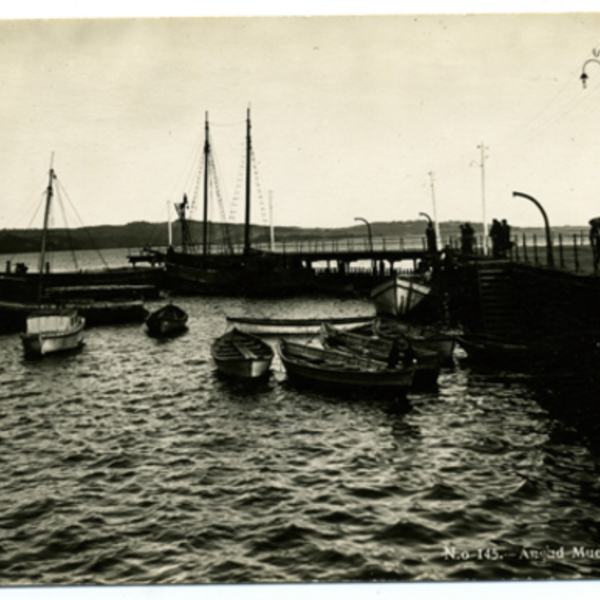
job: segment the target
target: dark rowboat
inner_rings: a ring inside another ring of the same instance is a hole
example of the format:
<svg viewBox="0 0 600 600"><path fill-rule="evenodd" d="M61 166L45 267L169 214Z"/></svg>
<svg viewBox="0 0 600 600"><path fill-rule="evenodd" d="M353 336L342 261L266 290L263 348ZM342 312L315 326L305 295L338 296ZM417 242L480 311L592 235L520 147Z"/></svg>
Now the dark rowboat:
<svg viewBox="0 0 600 600"><path fill-rule="evenodd" d="M279 319L261 318L233 317L227 316L227 323L234 325L237 329L248 333L270 335L313 334L317 333L322 323L326 322L332 324L341 329L351 328L372 323L373 316L342 317L334 318Z"/></svg>
<svg viewBox="0 0 600 600"><path fill-rule="evenodd" d="M224 374L235 377L249 379L256 379L266 374L270 367L275 352L268 344L257 337L240 331L234 328L215 340L211 347L211 354L218 369Z"/></svg>
<svg viewBox="0 0 600 600"><path fill-rule="evenodd" d="M378 317L373 322L373 331L379 337L390 340L401 338L408 339L415 351L424 350L436 352L440 357L443 364L448 364L452 362L452 357L454 348L456 341L454 336L442 332L432 326L424 326L411 323L406 323L394 319Z"/></svg>
<svg viewBox="0 0 600 600"><path fill-rule="evenodd" d="M470 359L476 362L481 361L487 364L515 368L521 371L528 371L559 364L563 369L569 357L577 355L577 344L565 337L534 341L528 340L503 339L483 334L464 334L457 337L457 341L467 354Z"/></svg>
<svg viewBox="0 0 600 600"><path fill-rule="evenodd" d="M405 364L409 364L415 359L415 374L413 384L418 385L432 385L436 383L441 369L441 358L437 352L421 349L415 350L406 338L398 338L396 341L353 332L341 331L324 322L319 333L321 342L326 349L349 352L355 355L372 358L389 364L390 359L395 351L394 344L396 344L398 360Z"/></svg>
<svg viewBox="0 0 600 600"><path fill-rule="evenodd" d="M184 331L187 327L188 315L183 309L171 303L151 313L146 320L146 326L150 335L161 336L173 335Z"/></svg>
<svg viewBox="0 0 600 600"><path fill-rule="evenodd" d="M295 343L280 338L278 346L279 355L289 377L306 381L319 385L350 388L372 388L392 390L396 392L405 393L411 386L415 370L413 366L407 367L401 364L393 368L388 368L387 364L376 360Z"/></svg>

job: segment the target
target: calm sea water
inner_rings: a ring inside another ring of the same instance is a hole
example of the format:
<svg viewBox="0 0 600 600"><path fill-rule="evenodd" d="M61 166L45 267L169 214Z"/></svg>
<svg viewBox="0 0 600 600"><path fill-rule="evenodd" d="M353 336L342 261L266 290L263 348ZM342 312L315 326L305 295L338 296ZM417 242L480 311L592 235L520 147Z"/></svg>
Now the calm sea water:
<svg viewBox="0 0 600 600"><path fill-rule="evenodd" d="M140 324L89 329L85 347L78 353L29 361L23 358L18 335L0 336L0 585L110 584L476 580L597 578L600 574L600 454L592 426L598 412L589 407L596 395L585 382L557 374L544 378L473 368L458 350L454 367L443 370L437 391L410 393L406 403L395 404L372 394L355 394L350 398L293 387L277 360L268 381L250 389L220 378L210 360L210 342L225 331L225 315L285 316L354 315L370 312L368 301L307 298L278 301L213 298L175 298L190 315L189 330L180 337L164 341L149 338Z"/></svg>

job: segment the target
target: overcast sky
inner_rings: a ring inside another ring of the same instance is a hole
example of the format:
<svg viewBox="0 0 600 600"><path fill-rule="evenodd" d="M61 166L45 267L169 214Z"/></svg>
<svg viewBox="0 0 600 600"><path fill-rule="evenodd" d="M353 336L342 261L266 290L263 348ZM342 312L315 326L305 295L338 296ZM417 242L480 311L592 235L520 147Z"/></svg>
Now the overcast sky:
<svg viewBox="0 0 600 600"><path fill-rule="evenodd" d="M253 188L253 223L267 223L270 194L276 225L339 227L351 225L357 215L372 222L417 219L420 211L433 214L433 196L439 220L482 221L483 199L480 144L485 144L485 203L487 217L508 218L514 225L540 225L542 219L533 204L511 195L514 190L534 196L546 207L552 225L583 224L600 212L600 64L588 65L589 85L584 91L579 78L583 64L600 45L600 13L348 16L75 20L0 20L0 228L41 224L41 214L31 221L45 186L51 153L59 180L85 225L166 220L167 204L195 194L192 178L203 142L205 112L209 113L211 135L225 207L211 206L212 218L242 221L241 180L247 107L251 106L253 140L259 187ZM192 216L201 219L200 207Z"/></svg>

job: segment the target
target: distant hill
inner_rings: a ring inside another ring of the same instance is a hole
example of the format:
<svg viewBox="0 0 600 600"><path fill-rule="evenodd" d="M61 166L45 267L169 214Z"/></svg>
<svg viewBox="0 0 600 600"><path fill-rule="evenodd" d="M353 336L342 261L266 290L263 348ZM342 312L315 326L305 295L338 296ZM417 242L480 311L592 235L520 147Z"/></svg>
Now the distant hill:
<svg viewBox="0 0 600 600"><path fill-rule="evenodd" d="M146 246L160 247L168 244L167 223L132 222L121 226L106 225L73 229L55 229L50 232L47 244L50 251L121 248L137 249ZM367 233L365 225L361 223L351 227L337 228L320 228L276 227L275 235L278 242L291 241L302 241L326 239L330 240L356 238L364 238ZM35 252L40 248L41 233L39 229L0 230L0 254ZM424 220L410 221L374 222L370 224L373 238L407 238L424 236L426 225ZM450 221L440 223L441 239L456 238L460 236L460 221ZM269 243L270 232L267 226L253 225L251 231L251 243ZM215 243L223 243L225 227L220 223L210 223L209 228L209 239ZM229 238L233 244L243 244L243 225L239 224L228 224ZM563 236L583 233L587 235L587 226L564 226L551 228L554 234L562 233ZM198 245L202 243L203 223L195 221L189 221L192 236ZM544 236L544 228L528 228L512 227L512 236L524 234ZM181 243L180 226L175 222L172 227L174 242L177 246ZM478 236L483 230L481 224L472 224Z"/></svg>

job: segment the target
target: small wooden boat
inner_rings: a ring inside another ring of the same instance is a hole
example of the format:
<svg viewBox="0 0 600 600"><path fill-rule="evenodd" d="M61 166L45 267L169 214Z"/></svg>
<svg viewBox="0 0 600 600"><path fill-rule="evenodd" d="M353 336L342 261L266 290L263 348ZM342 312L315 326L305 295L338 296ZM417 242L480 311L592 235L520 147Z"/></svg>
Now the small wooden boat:
<svg viewBox="0 0 600 600"><path fill-rule="evenodd" d="M464 334L457 337L457 341L467 354L468 358L477 361L481 361L492 365L516 367L525 371L553 364L559 364L564 367L566 358L572 351L564 338L558 338L550 340L527 341L523 340L508 340L482 334Z"/></svg>
<svg viewBox="0 0 600 600"><path fill-rule="evenodd" d="M145 322L149 335L160 336L174 335L187 329L188 314L183 309L171 303L170 303L151 313L147 318Z"/></svg>
<svg viewBox="0 0 600 600"><path fill-rule="evenodd" d="M405 315L413 309L427 296L431 293L431 286L425 283L407 279L396 276L373 288L370 295L378 315L390 315L395 317Z"/></svg>
<svg viewBox="0 0 600 600"><path fill-rule="evenodd" d="M266 374L269 369L274 356L274 351L268 344L257 337L234 328L215 340L211 347L211 354L218 369L225 374L234 377L250 379L256 379Z"/></svg>
<svg viewBox="0 0 600 600"><path fill-rule="evenodd" d="M40 357L47 354L72 350L83 346L85 319L74 310L56 309L40 309L30 314L26 320L26 332L21 334L21 338L26 356L35 357Z"/></svg>
<svg viewBox="0 0 600 600"><path fill-rule="evenodd" d="M436 352L440 357L443 364L448 364L452 362L452 357L456 341L454 336L441 332L435 327L403 322L393 319L380 317L373 320L373 331L379 337L390 340L400 338L405 338L409 340L413 348L417 351L424 350Z"/></svg>
<svg viewBox="0 0 600 600"><path fill-rule="evenodd" d="M415 370L414 366L408 367L400 363L396 367L388 368L387 364L370 358L361 357L290 342L284 339L280 339L278 345L278 353L289 377L298 379L319 385L339 387L388 389L396 392L405 393L411 386Z"/></svg>
<svg viewBox="0 0 600 600"><path fill-rule="evenodd" d="M326 349L349 352L359 356L368 357L388 363L396 351L398 361L406 365L415 360L415 374L413 384L418 385L431 385L436 383L441 369L441 358L437 352L423 349L414 349L408 340L400 337L395 340L386 339L354 332L340 331L324 322L319 333L321 342Z"/></svg>
<svg viewBox="0 0 600 600"><path fill-rule="evenodd" d="M366 324L370 324L374 317L372 316L367 316L328 318L283 319L234 317L228 316L226 321L241 331L254 334L273 335L312 334L318 333L321 324L325 322L330 323L341 329L346 329L355 327Z"/></svg>

